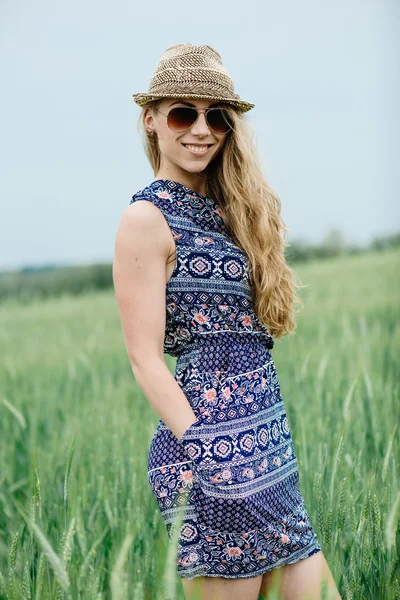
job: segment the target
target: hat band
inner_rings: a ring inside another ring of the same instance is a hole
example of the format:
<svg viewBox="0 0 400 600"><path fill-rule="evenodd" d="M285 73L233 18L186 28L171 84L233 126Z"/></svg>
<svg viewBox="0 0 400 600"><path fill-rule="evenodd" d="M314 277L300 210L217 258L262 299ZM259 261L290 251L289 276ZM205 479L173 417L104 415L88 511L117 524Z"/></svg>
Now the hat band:
<svg viewBox="0 0 400 600"><path fill-rule="evenodd" d="M215 72L205 69L203 70L187 69L181 72L177 78L177 72L172 70L164 71L153 76L149 88L149 94L155 94L166 93L170 94L177 93L199 93L213 95L220 95L227 99L241 99L238 95L234 93L230 80L223 75L219 74L219 78L215 77Z"/></svg>

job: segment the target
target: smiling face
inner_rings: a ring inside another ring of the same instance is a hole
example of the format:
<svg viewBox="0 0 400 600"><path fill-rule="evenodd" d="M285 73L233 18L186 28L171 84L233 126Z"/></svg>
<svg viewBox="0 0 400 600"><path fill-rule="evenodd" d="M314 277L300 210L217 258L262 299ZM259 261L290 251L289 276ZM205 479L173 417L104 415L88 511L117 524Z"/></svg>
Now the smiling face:
<svg viewBox="0 0 400 600"><path fill-rule="evenodd" d="M194 189L197 174L203 172L211 161L215 158L222 148L226 138L226 134L218 134L213 129L209 128L204 113L200 113L196 122L186 131L179 133L171 130L167 123L167 115L171 108L188 106L203 109L220 106L222 104L214 101L187 99L163 99L156 108L150 108L145 111L144 122L146 129L154 131L157 136L161 155L161 163L156 178L174 179L188 185Z"/></svg>

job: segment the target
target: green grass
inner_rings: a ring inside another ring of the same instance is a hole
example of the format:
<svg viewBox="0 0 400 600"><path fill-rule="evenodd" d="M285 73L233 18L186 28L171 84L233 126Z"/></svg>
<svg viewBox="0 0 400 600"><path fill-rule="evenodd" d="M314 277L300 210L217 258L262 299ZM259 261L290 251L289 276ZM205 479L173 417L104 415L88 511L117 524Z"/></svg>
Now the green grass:
<svg viewBox="0 0 400 600"><path fill-rule="evenodd" d="M22 305L8 299L0 305L0 595L0 599L151 599L184 598L181 585L171 574L166 531L147 480L147 452L158 418L135 382L125 350L115 299L112 290L75 297L64 297ZM301 490L314 527L343 599L400 599L400 528L399 432L400 342L399 319L400 289L400 252L391 250L311 263L295 268L306 287L299 292L306 305L299 313L297 334L275 342L273 353L299 464ZM176 359L166 357L171 370Z"/></svg>

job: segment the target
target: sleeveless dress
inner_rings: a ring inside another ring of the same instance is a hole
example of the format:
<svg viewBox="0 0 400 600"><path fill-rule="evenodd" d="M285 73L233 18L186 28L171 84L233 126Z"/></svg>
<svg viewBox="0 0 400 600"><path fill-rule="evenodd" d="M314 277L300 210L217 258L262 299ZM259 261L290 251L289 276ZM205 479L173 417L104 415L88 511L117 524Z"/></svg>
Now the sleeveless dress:
<svg viewBox="0 0 400 600"><path fill-rule="evenodd" d="M178 576L189 579L199 576L216 576L228 578L243 578L256 576L275 568L306 558L321 550L298 486L299 476L296 457L271 350L274 342L270 333L252 310L248 266L244 251L233 243L225 228L220 207L212 200L175 181L159 179L135 194L130 202L149 201L159 208L168 223L175 240L177 263L166 287L166 325L163 352L177 358L174 377L194 410L196 419L179 440L161 419L151 441L148 456L148 480L159 507L170 540L177 540L176 568Z"/></svg>

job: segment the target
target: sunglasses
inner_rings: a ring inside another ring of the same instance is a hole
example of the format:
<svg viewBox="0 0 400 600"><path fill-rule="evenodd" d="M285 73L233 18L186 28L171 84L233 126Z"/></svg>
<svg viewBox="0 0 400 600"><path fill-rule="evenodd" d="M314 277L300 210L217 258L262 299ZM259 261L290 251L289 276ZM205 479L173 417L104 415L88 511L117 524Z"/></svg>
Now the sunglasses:
<svg viewBox="0 0 400 600"><path fill-rule="evenodd" d="M174 107L166 114L156 109L161 114L167 117L167 124L170 129L175 132L181 133L191 128L197 121L200 113L203 112L205 116L208 127L218 134L227 134L233 127L233 123L228 111L222 108L216 108L200 109L188 107Z"/></svg>

